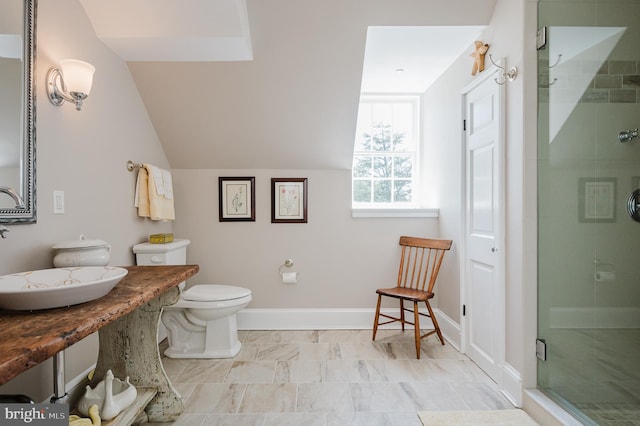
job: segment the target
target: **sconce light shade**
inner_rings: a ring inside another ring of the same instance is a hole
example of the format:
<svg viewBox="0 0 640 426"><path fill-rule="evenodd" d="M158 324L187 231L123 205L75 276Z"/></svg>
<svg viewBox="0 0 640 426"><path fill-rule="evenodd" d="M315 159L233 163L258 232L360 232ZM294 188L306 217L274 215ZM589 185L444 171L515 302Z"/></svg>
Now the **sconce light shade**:
<svg viewBox="0 0 640 426"><path fill-rule="evenodd" d="M48 82L47 89L48 96L51 103L57 106L61 105L66 101L74 103L78 111L81 110L84 99L86 99L90 93L95 67L88 63L83 61L72 59L60 60L60 68L52 68L49 72L47 78Z"/></svg>
<svg viewBox="0 0 640 426"><path fill-rule="evenodd" d="M59 62L65 83L69 93L83 93L88 96L90 92L92 84L93 76L95 69L91 64L79 60L71 59L66 59Z"/></svg>

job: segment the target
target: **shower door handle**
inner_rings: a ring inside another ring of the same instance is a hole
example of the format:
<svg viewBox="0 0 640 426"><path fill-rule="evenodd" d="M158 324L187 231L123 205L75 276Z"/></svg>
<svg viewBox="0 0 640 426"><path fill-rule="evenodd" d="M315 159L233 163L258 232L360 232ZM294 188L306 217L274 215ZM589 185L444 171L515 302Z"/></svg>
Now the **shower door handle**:
<svg viewBox="0 0 640 426"><path fill-rule="evenodd" d="M631 193L628 199L627 204L627 211L630 217L636 222L640 222L640 189L637 189Z"/></svg>

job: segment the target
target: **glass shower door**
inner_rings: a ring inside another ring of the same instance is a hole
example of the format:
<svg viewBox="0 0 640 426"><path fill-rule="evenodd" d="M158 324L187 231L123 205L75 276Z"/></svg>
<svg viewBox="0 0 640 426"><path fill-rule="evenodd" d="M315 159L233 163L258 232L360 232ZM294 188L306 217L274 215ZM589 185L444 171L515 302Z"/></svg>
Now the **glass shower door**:
<svg viewBox="0 0 640 426"><path fill-rule="evenodd" d="M547 28L547 44L539 51L538 188L538 337L546 344L546 360L538 362L538 387L586 424L608 424L612 421L638 421L640 417L640 224L628 213L636 204L630 194L640 187L640 141L633 131L640 126L640 0L575 1L539 1L539 26Z"/></svg>

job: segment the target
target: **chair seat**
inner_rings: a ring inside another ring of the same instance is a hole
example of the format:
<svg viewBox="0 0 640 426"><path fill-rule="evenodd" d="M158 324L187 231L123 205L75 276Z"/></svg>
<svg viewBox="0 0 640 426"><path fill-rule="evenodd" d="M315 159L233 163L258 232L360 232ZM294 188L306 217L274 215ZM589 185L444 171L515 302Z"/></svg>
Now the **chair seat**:
<svg viewBox="0 0 640 426"><path fill-rule="evenodd" d="M434 293L410 288L400 287L396 287L392 288L387 288L377 289L375 293L385 296L397 298L401 298L406 300L417 301L425 301L434 297Z"/></svg>

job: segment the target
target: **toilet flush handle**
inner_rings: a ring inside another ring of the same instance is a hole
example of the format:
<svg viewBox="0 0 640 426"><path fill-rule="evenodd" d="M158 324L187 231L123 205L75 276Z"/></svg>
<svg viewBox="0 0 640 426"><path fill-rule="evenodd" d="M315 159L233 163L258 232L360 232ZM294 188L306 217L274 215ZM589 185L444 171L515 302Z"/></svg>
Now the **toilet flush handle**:
<svg viewBox="0 0 640 426"><path fill-rule="evenodd" d="M150 260L152 264L162 264L163 262L163 261L162 257L154 255L150 257Z"/></svg>

